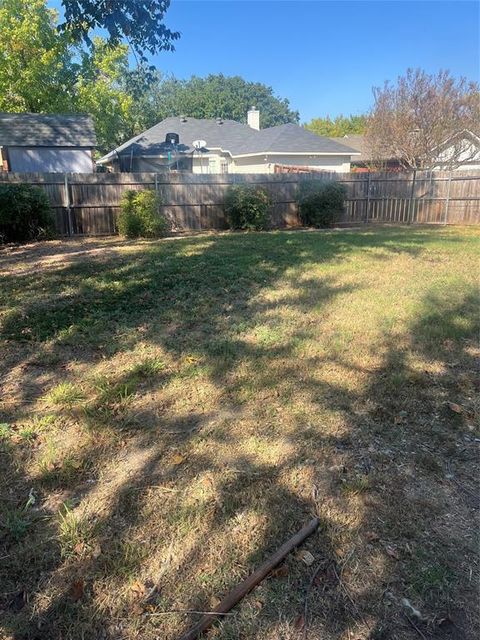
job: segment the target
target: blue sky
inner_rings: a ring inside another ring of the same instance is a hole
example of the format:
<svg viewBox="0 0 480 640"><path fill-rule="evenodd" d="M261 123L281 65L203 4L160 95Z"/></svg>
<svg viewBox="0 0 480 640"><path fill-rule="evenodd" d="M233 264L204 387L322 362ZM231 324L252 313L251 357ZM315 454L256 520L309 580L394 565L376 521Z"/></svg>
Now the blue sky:
<svg viewBox="0 0 480 640"><path fill-rule="evenodd" d="M165 22L172 29L180 31L182 35L173 53L163 52L150 60L162 71L184 79L193 74L203 76L213 72L241 76L248 80L263 82L273 87L276 94L289 99L292 107L299 110L302 122L320 116L365 112L373 102L371 88L382 84L387 79L394 80L409 67L421 67L430 73L447 68L455 75L479 80L479 3L475 1L364 1L278 0L173 0ZM58 6L59 0L49 2Z"/></svg>

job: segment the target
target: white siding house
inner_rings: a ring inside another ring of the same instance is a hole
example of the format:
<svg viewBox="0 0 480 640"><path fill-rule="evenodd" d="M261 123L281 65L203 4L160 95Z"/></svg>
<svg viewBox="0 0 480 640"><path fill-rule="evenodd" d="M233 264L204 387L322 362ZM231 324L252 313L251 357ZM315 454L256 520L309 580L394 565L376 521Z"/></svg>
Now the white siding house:
<svg viewBox="0 0 480 640"><path fill-rule="evenodd" d="M253 108L248 112L247 125L230 120L177 117L167 118L150 129L128 141L96 162L114 171L154 171L181 170L199 173L274 173L276 165L284 165L305 167L317 170L349 172L352 157L360 154L348 146L314 134L295 124L290 123L259 130L259 111ZM203 147L197 150L194 145L195 141L203 141Z"/></svg>

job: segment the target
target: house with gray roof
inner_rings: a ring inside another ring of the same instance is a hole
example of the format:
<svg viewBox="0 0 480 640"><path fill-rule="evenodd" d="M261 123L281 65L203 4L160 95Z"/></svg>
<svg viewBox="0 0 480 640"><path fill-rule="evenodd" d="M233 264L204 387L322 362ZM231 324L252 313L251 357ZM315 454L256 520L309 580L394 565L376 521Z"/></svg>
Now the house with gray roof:
<svg viewBox="0 0 480 640"><path fill-rule="evenodd" d="M248 111L247 124L225 119L200 119L183 116L167 118L144 132L132 138L103 157L96 163L105 166L111 171L132 172L177 170L198 173L273 173L277 165L285 165L329 171L349 172L352 157L360 154L345 144L336 142L328 138L318 136L295 124L285 124L264 129L259 129L259 111L253 107Z"/></svg>
<svg viewBox="0 0 480 640"><path fill-rule="evenodd" d="M74 115L19 113L0 113L0 169L4 171L53 173L64 172L92 173L95 168L93 157L96 140L93 122L90 116L81 114Z"/></svg>

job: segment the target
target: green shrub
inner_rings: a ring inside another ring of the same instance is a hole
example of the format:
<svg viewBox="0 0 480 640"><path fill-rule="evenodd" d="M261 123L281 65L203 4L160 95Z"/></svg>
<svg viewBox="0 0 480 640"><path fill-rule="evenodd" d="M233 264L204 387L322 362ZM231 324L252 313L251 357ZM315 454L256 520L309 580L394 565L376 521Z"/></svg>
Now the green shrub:
<svg viewBox="0 0 480 640"><path fill-rule="evenodd" d="M315 181L310 181L301 183L298 199L300 217L304 225L316 227L327 227L332 225L344 211L344 202L346 194L346 190L345 185L337 182Z"/></svg>
<svg viewBox="0 0 480 640"><path fill-rule="evenodd" d="M24 242L54 236L54 223L52 211L46 193L40 188L27 184L0 184L0 242Z"/></svg>
<svg viewBox="0 0 480 640"><path fill-rule="evenodd" d="M228 188L225 200L225 211L229 225L232 229L255 230L265 229L268 225L269 219L269 211L272 203L269 195L264 189L250 185L233 185Z"/></svg>
<svg viewBox="0 0 480 640"><path fill-rule="evenodd" d="M158 195L152 190L137 191L133 190L129 190L123 193L121 204L121 210L117 220L118 228L120 234L129 238L135 238L139 237L154 238L165 236L169 230L169 225L167 220L160 210L161 205L161 201Z"/></svg>

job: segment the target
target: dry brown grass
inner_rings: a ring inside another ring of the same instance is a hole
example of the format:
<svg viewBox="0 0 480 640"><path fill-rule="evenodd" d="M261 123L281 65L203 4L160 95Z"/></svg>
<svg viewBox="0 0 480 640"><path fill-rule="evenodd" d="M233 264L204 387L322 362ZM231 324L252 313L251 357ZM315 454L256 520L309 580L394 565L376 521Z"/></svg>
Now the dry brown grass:
<svg viewBox="0 0 480 640"><path fill-rule="evenodd" d="M475 637L478 558L474 537L477 511L475 405L478 380L474 364L478 351L478 230L470 229L379 228L362 231L216 235L138 243L121 243L116 239L47 243L0 253L1 445L0 597L3 637L11 639L175 639L197 616L168 610L210 610L222 596L315 513L321 518L321 529L304 544L317 560L310 568L292 554L283 570L263 582L233 613L211 630L209 637L223 640L297 638L323 639ZM319 570L309 595L308 620L303 622L304 598L313 572ZM404 597L424 618L407 621Z"/></svg>

